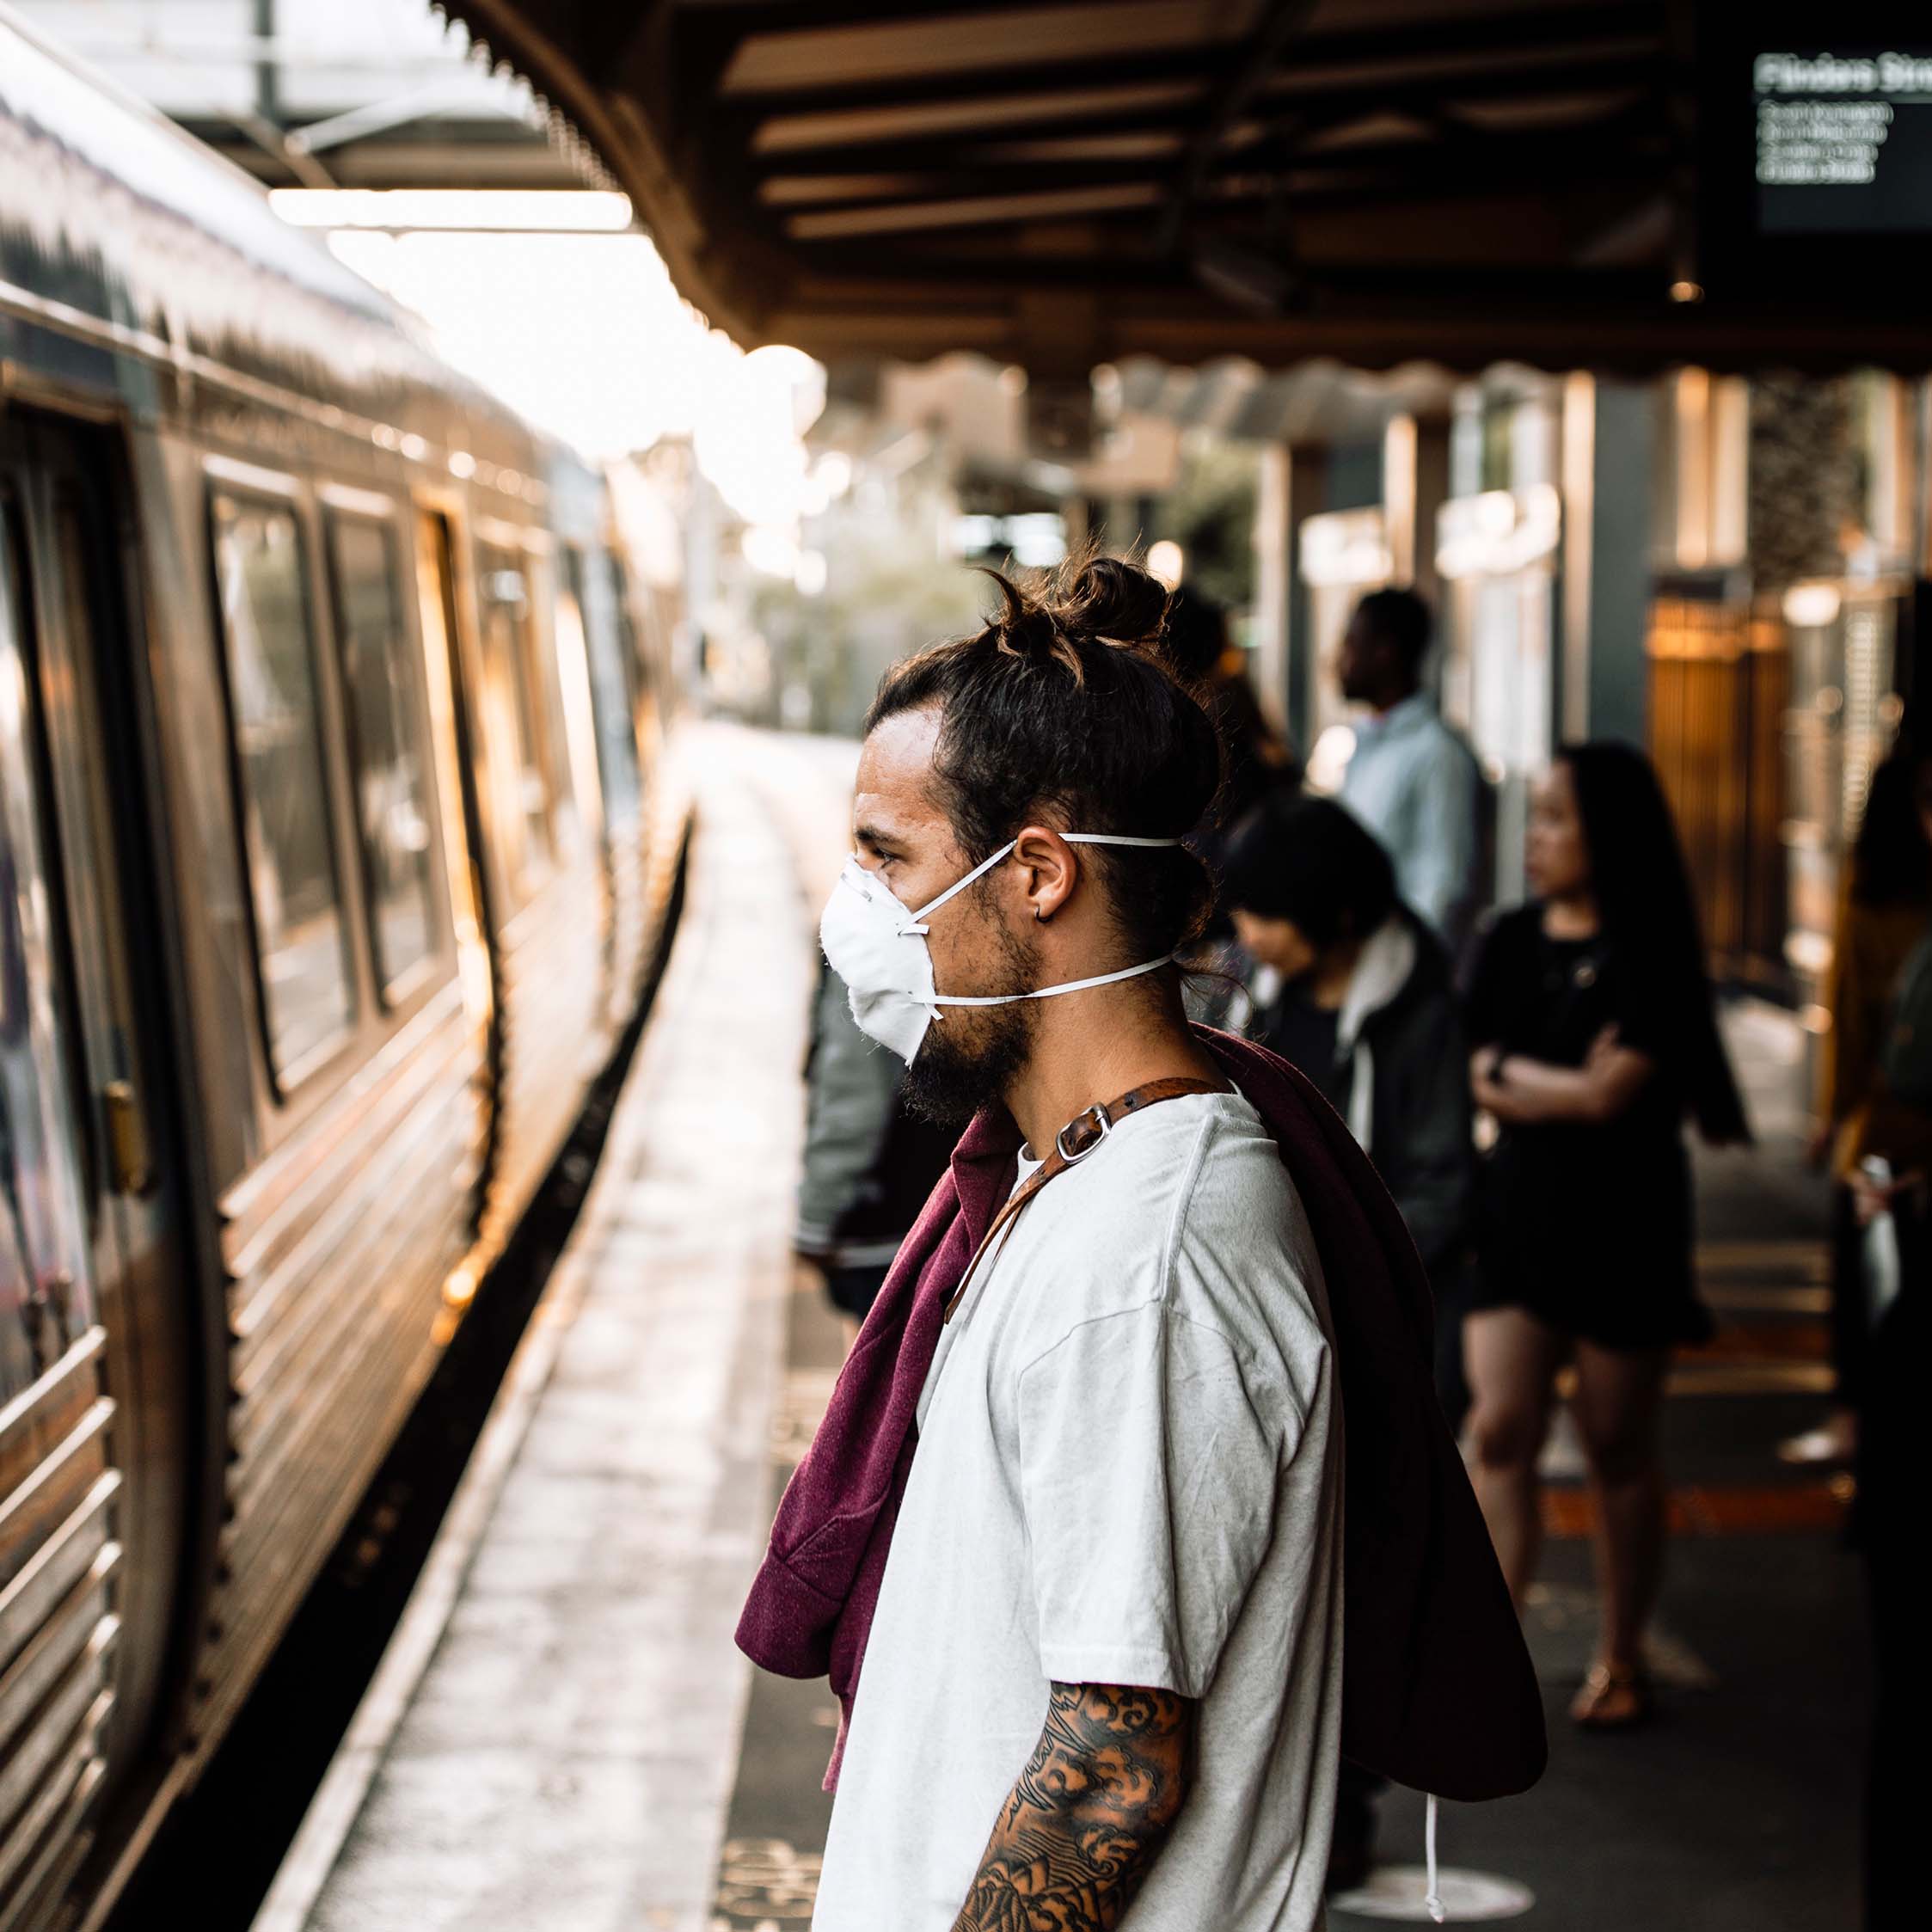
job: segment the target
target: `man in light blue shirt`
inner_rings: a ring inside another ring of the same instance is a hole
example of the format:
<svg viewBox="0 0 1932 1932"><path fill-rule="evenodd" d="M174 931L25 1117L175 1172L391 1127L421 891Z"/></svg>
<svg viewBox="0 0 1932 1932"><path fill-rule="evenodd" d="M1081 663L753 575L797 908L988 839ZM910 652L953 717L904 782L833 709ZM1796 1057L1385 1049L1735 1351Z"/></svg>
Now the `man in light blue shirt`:
<svg viewBox="0 0 1932 1932"><path fill-rule="evenodd" d="M1412 591L1384 588L1363 598L1343 637L1337 661L1343 697L1369 706L1372 714L1356 726L1356 744L1342 779L1340 799L1381 841L1393 859L1401 899L1442 937L1453 960L1459 956L1481 904L1480 769L1466 741L1440 719L1433 698L1421 689L1420 673L1430 641L1431 616L1427 604Z"/></svg>
<svg viewBox="0 0 1932 1932"><path fill-rule="evenodd" d="M1467 742L1442 721L1432 696L1421 689L1421 672L1431 639L1432 620L1427 603L1412 591L1390 588L1363 597L1342 638L1337 659L1338 680L1343 698L1371 708L1355 725L1355 744L1342 777L1339 797L1383 845L1393 862L1400 899L1441 937L1452 963L1459 962L1481 903L1481 772ZM1372 1863L1376 1798L1383 1782L1346 1763L1340 1779L1330 1868L1332 1890L1359 1881ZM1438 1381L1446 1414L1458 1418L1468 1402L1460 1372L1460 1309L1447 1295L1438 1303Z"/></svg>

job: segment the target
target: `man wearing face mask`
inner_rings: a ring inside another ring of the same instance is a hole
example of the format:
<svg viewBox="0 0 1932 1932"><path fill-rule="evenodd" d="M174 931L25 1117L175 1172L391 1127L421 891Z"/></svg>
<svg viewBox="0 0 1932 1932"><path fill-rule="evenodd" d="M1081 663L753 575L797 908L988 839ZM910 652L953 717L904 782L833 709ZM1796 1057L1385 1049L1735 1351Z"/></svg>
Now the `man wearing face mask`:
<svg viewBox="0 0 1932 1932"><path fill-rule="evenodd" d="M797 1676L830 1670L849 1715L814 1923L820 1932L960 1932L1022 1923L1153 1932L1273 1932L1318 1925L1343 1719L1341 1398L1370 1431L1348 1471L1352 1538L1359 1461L1365 1542L1348 1555L1368 1590L1348 1639L1365 1669L1348 1748L1408 1781L1468 1797L1523 1788L1541 1769L1542 1719L1533 1676L1457 1456L1428 1400L1426 1291L1395 1212L1342 1125L1272 1055L1187 1026L1172 959L1207 914L1211 883L1181 841L1207 810L1220 772L1213 727L1157 659L1162 589L1132 566L1095 558L1033 597L998 579L1005 608L983 631L896 666L873 705L856 789L856 855L826 910L821 936L862 1029L910 1061L905 1093L935 1118L972 1125L861 1334L812 1451L791 1484L738 1636L754 1659ZM1339 1367L1328 1290L1347 1272L1346 1335L1367 1337L1356 1383Z"/></svg>
<svg viewBox="0 0 1932 1932"><path fill-rule="evenodd" d="M1211 882L1181 843L1212 801L1221 768L1209 719L1127 640L1156 632L1165 600L1156 583L1125 565L1094 561L1060 609L1009 599L992 642L939 647L891 675L874 706L855 792L856 858L827 911L823 937L861 1027L909 1058L906 1099L951 1124L1003 1103L1023 1138L1014 1211L955 1293L920 1404L919 1445L885 1577L843 1764L815 1924L828 1929L1005 1924L1017 1901L1105 1926L1138 1893L1137 1927L1313 1923L1318 1914L1339 1738L1340 1448L1322 1282L1304 1219L1267 1130L1187 1024L1170 958L1208 911ZM1077 1826L1062 1796L1070 1779L1089 1790L1094 1817Z"/></svg>

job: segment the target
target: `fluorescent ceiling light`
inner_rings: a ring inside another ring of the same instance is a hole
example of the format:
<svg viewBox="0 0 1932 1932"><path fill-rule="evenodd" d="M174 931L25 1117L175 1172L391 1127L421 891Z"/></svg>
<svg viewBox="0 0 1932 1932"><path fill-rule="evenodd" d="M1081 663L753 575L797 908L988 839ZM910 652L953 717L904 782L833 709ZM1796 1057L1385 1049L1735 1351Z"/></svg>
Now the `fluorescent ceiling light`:
<svg viewBox="0 0 1932 1932"><path fill-rule="evenodd" d="M590 190L331 189L279 188L270 191L274 212L293 224L306 227L389 230L487 230L547 232L621 232L630 228L632 217L629 199L620 192Z"/></svg>

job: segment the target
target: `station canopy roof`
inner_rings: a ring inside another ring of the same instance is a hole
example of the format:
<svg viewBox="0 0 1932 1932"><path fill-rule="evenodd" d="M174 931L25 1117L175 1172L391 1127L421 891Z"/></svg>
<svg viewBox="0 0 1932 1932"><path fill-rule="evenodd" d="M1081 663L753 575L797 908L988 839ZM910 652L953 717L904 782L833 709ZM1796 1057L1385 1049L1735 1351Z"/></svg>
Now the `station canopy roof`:
<svg viewBox="0 0 1932 1932"><path fill-rule="evenodd" d="M790 342L829 362L976 351L1052 378L1141 355L1185 366L1235 355L1276 369L1319 356L1373 370L1419 359L1463 370L1511 358L1548 368L1869 359L1924 365L1923 322L1782 302L1707 303L1695 279L1696 55L1684 38L1693 9L1671 0L443 0L446 9L536 86L629 193L687 297L743 343Z"/></svg>

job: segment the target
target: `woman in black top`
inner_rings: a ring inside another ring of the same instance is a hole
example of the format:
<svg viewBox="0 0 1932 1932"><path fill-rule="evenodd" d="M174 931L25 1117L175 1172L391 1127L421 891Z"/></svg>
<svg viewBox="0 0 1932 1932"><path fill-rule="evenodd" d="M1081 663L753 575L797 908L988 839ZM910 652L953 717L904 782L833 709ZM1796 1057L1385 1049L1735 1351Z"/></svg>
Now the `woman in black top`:
<svg viewBox="0 0 1932 1932"><path fill-rule="evenodd" d="M1579 1724L1598 1728L1626 1725L1646 1714L1641 1643L1661 1568L1665 1493L1656 1448L1660 1400L1671 1347L1708 1332L1693 1281L1691 1182L1680 1125L1689 1112L1714 1144L1748 1138L1742 1106L1717 1030L1690 883L1667 806L1648 760L1627 745L1599 743L1565 747L1533 796L1525 857L1535 899L1495 922L1481 948L1468 1002L1473 1096L1499 1127L1482 1172L1479 1215L1480 1287L1464 1331L1476 1487L1506 1576L1519 1601L1532 1578L1539 1541L1536 1469L1559 1366L1573 1356L1578 1385L1573 1403L1597 1505L1602 1619L1597 1660L1572 1709Z"/></svg>

